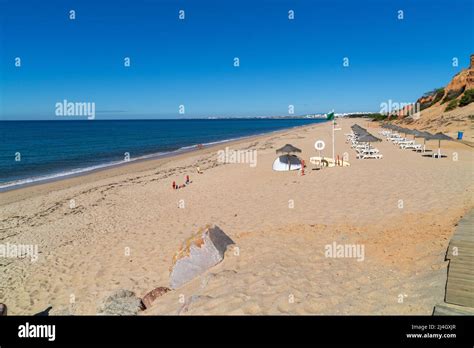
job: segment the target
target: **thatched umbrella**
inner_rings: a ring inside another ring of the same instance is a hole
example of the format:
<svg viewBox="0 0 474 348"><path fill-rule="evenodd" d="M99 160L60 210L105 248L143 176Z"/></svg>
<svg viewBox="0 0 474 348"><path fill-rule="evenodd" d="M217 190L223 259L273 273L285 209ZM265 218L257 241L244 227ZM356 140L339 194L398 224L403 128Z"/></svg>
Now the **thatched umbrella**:
<svg viewBox="0 0 474 348"><path fill-rule="evenodd" d="M358 139L359 142L369 143L369 150L370 148L370 143L373 142L378 142L382 141L381 139L376 137L369 133L368 133L361 136Z"/></svg>
<svg viewBox="0 0 474 348"><path fill-rule="evenodd" d="M350 127L353 129L359 129L366 130L366 129L357 124L355 124Z"/></svg>
<svg viewBox="0 0 474 348"><path fill-rule="evenodd" d="M297 148L290 144L287 144L281 148L276 150L276 153L285 153L289 154L290 153L294 153L296 152L301 153L301 150Z"/></svg>
<svg viewBox="0 0 474 348"><path fill-rule="evenodd" d="M299 149L290 144L287 144L281 148L276 150L276 153L285 153L287 157L288 160L289 170L291 170L291 165L290 154L293 153L299 153L303 152Z"/></svg>
<svg viewBox="0 0 474 348"><path fill-rule="evenodd" d="M401 132L405 129L404 128L400 126L396 125L395 124L394 128L396 131Z"/></svg>
<svg viewBox="0 0 474 348"><path fill-rule="evenodd" d="M407 134L413 134L411 129L402 127L397 127L397 132L402 133L405 135L406 138Z"/></svg>
<svg viewBox="0 0 474 348"><path fill-rule="evenodd" d="M374 142L380 142L381 140L381 139L376 137L369 133L368 133L364 135L360 137L359 137L358 141L361 142L369 142L367 143Z"/></svg>
<svg viewBox="0 0 474 348"><path fill-rule="evenodd" d="M351 128L355 134L361 135L368 134L367 130L364 128L356 124L354 124Z"/></svg>
<svg viewBox="0 0 474 348"><path fill-rule="evenodd" d="M402 128L402 132L404 132L406 134L413 134L413 130L411 129L402 127L401 130Z"/></svg>
<svg viewBox="0 0 474 348"><path fill-rule="evenodd" d="M413 130L411 130L410 134L413 135L413 139L420 138L426 138L431 136L431 134L427 132L423 132L415 129Z"/></svg>
<svg viewBox="0 0 474 348"><path fill-rule="evenodd" d="M442 157L440 148L441 140L453 141L451 140L454 140L450 137L440 132L431 136L428 140L438 140L438 152L437 157L440 158ZM433 157L435 157L434 155Z"/></svg>
<svg viewBox="0 0 474 348"><path fill-rule="evenodd" d="M417 138L422 138L424 139L423 148L423 152L426 152L426 142L427 138L429 141L433 135L430 133L425 131L421 131L415 130L413 134L414 134L414 139Z"/></svg>
<svg viewBox="0 0 474 348"><path fill-rule="evenodd" d="M398 126L393 124L390 124L386 127L389 129L393 132L397 132L399 129L399 127Z"/></svg>

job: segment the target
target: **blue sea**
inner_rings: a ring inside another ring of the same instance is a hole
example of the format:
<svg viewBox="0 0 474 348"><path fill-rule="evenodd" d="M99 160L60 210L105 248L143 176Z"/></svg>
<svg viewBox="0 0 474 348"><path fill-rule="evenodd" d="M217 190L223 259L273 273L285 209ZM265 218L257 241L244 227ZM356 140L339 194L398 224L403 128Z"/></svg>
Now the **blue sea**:
<svg viewBox="0 0 474 348"><path fill-rule="evenodd" d="M311 119L195 119L193 120L107 120L15 121L0 121L0 191L6 190L33 183L69 176L124 163L128 152L130 161L147 158L153 158L191 150L198 144L208 145L231 140L324 121Z"/></svg>

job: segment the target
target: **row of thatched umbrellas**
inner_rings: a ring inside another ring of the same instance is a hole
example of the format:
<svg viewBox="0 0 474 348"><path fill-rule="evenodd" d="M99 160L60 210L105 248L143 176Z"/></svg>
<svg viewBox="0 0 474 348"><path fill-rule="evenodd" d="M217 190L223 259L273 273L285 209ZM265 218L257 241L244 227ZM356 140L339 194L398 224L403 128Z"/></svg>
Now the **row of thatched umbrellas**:
<svg viewBox="0 0 474 348"><path fill-rule="evenodd" d="M368 143L370 149L370 143L374 142L378 142L382 141L381 139L376 137L371 134L364 128L356 124L350 127L353 131L358 137L357 139L359 142Z"/></svg>
<svg viewBox="0 0 474 348"><path fill-rule="evenodd" d="M424 138L424 145L426 145L426 140L438 140L438 153L440 153L440 148L441 140L446 140L450 141L454 139L440 132L433 135L428 132L420 131L401 127L388 123L382 124L382 128L390 129L390 130L402 133L406 136L408 134L412 135L416 138ZM381 139L376 137L369 133L366 129L362 127L355 123L351 128L354 133L358 135L358 141L360 142L369 143L369 147L371 142L378 142L382 141ZM299 153L302 151L290 144L287 144L281 148L276 150L276 153L285 153L288 158L291 153Z"/></svg>
<svg viewBox="0 0 474 348"><path fill-rule="evenodd" d="M426 145L426 140L438 140L438 153L440 156L440 150L441 140L453 141L452 138L440 132L433 134L423 131L419 131L415 129L411 129L400 127L396 125L388 123L382 124L382 128L390 129L390 130L402 133L406 136L407 134L412 135L416 138L424 138L424 145Z"/></svg>

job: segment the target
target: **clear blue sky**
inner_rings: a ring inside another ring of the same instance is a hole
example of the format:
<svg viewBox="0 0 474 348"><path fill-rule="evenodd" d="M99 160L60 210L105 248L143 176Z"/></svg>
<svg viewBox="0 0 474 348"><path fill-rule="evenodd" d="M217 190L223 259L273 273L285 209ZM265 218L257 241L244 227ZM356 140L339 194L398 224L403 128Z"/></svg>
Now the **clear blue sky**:
<svg viewBox="0 0 474 348"><path fill-rule="evenodd" d="M2 119L54 119L54 103L64 100L96 102L97 118L179 118L178 106L183 103L187 109L184 117L286 115L289 103L294 105L296 114L323 112L333 109L337 112L360 111L378 111L381 103L390 99L397 102L413 102L424 92L446 84L453 75L468 65L470 55L473 51L473 0L371 0L353 1L331 0L231 0L144 0L126 1L56 0L0 0L0 110ZM177 19L180 8L187 12L184 22ZM131 68L124 68L123 58L131 57ZM68 17L70 9L76 10L76 19L71 21ZM22 68L14 67L15 57L21 57ZM233 67L233 57L240 57L240 68ZM295 20L288 21L289 9L295 10ZM397 10L404 10L404 20L397 20ZM459 57L459 67L452 67L452 57ZM343 68L343 57L349 57L350 67Z"/></svg>

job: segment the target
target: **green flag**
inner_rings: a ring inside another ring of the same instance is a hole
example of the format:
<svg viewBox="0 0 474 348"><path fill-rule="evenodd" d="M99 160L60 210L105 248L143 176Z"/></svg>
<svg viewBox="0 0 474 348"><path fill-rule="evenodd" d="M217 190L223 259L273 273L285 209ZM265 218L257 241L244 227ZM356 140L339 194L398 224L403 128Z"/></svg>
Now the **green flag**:
<svg viewBox="0 0 474 348"><path fill-rule="evenodd" d="M330 112L332 113L327 114L327 120L334 120L334 112Z"/></svg>

